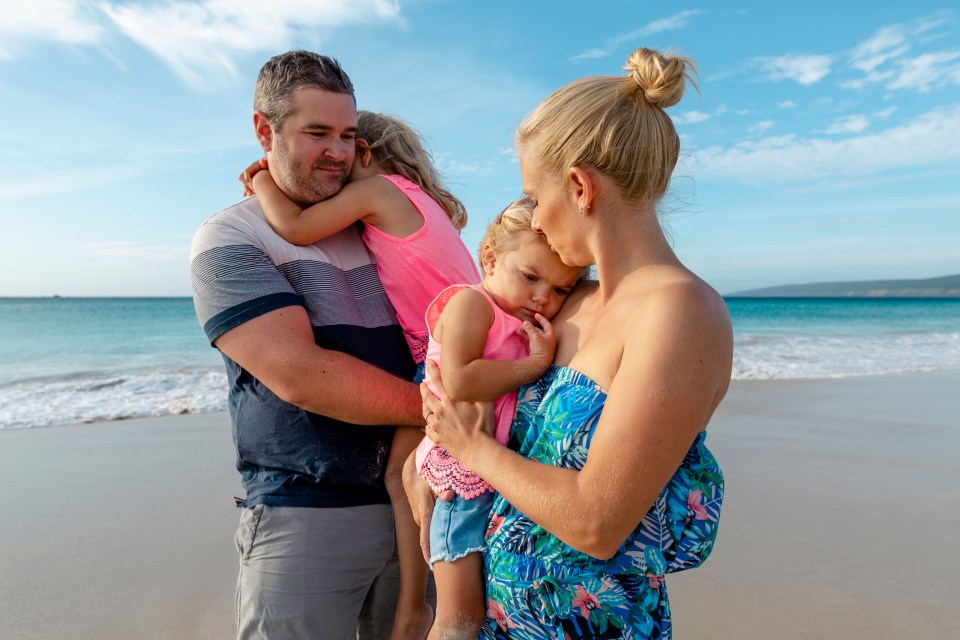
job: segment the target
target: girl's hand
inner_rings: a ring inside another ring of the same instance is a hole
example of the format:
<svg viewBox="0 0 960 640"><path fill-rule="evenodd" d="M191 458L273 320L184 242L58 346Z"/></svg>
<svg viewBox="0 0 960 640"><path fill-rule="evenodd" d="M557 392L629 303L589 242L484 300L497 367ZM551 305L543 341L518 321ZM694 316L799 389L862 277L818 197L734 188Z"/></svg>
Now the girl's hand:
<svg viewBox="0 0 960 640"><path fill-rule="evenodd" d="M435 497L428 483L418 475L415 462L416 450L408 456L403 467L402 478L404 487L415 523L420 527L420 544L425 560L429 565L430 557L430 525L435 504Z"/></svg>
<svg viewBox="0 0 960 640"><path fill-rule="evenodd" d="M530 361L537 372L536 377L542 375L553 362L557 344L557 339L551 323L538 312L534 317L540 325L539 327L528 321L524 321L518 331L526 333L529 342L530 354Z"/></svg>
<svg viewBox="0 0 960 640"><path fill-rule="evenodd" d="M492 403L458 401L449 397L444 389L439 368L435 362L427 360L426 369L435 389L436 396L425 384L421 384L421 393L426 423L426 434L436 444L446 449L449 453L469 466L468 454L478 438L489 438L493 430L493 420Z"/></svg>
<svg viewBox="0 0 960 640"><path fill-rule="evenodd" d="M245 170L240 174L239 179L244 186L243 195L245 197L255 195L253 184L253 176L257 173L268 168L268 162L266 157L263 157L253 163Z"/></svg>

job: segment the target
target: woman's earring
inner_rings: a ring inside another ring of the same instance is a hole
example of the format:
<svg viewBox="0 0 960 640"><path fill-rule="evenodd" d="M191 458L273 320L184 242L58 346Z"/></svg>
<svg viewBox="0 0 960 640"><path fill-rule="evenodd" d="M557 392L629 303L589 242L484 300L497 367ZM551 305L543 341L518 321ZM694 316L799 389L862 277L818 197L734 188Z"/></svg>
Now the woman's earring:
<svg viewBox="0 0 960 640"><path fill-rule="evenodd" d="M583 209L582 207L578 207L578 214L581 216L583 216Z"/></svg>

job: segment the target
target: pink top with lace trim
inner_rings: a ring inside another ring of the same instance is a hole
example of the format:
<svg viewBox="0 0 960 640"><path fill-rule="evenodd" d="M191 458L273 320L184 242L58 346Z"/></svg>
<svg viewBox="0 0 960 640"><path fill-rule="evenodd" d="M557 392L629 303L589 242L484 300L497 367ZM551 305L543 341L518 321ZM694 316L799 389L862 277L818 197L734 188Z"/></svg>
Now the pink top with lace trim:
<svg viewBox="0 0 960 640"><path fill-rule="evenodd" d="M379 276L385 291L396 311L397 317L415 362L422 363L427 353L428 333L424 320L427 307L444 288L459 283L473 284L480 282L480 275L475 262L461 240L458 232L443 209L418 185L400 175L380 175L401 190L423 216L424 222L420 229L405 237L396 237L369 225L364 225L362 240L376 258Z"/></svg>
<svg viewBox="0 0 960 640"><path fill-rule="evenodd" d="M503 311L480 285L455 285L443 290L428 307L425 317L429 332L428 359L440 363L441 344L433 337L433 330L441 313L449 300L457 293L466 288L472 288L482 293L490 304L494 313L494 320L488 332L483 354L483 359L512 360L526 356L529 352L526 337L516 333L522 322ZM494 491L491 487L443 449L425 437L417 448L416 462L419 473L437 493L449 489L467 499L473 498L486 491ZM494 400L494 438L502 444L506 444L516 409L517 395L515 390ZM426 382L430 390L435 391L432 381L428 375Z"/></svg>

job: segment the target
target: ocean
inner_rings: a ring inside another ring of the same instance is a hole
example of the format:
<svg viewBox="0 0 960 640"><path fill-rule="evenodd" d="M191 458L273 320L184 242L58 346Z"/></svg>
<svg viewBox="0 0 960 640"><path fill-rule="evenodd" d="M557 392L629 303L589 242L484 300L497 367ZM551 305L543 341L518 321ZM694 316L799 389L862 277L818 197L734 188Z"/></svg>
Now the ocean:
<svg viewBox="0 0 960 640"><path fill-rule="evenodd" d="M0 298L0 429L54 426L141 417L220 411L226 409L226 379L220 354L209 346L197 322L190 298ZM960 370L960 299L727 298L735 333L734 378L755 380L850 377L926 371Z"/></svg>

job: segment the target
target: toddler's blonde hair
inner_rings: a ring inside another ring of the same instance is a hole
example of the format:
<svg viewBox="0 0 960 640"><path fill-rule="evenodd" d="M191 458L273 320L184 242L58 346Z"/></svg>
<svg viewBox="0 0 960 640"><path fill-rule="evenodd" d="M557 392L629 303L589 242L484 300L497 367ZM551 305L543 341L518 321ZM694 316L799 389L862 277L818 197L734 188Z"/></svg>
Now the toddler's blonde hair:
<svg viewBox="0 0 960 640"><path fill-rule="evenodd" d="M488 227L479 247L479 258L482 266L489 257L497 258L514 249L523 241L533 240L546 243L546 239L543 234L534 232L531 227L535 206L535 202L528 196L524 195L507 206L500 214ZM592 267L588 266L581 269L579 279L584 279L590 276Z"/></svg>

